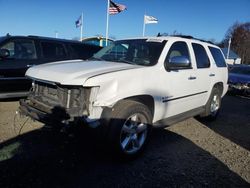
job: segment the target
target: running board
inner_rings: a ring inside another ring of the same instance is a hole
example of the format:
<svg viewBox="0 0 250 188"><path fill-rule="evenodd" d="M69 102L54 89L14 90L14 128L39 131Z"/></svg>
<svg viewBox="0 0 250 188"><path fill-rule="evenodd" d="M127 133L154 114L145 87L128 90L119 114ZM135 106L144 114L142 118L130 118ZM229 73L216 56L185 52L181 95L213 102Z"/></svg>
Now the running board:
<svg viewBox="0 0 250 188"><path fill-rule="evenodd" d="M201 107L194 109L177 115L164 119L158 121L153 124L154 127L166 127L179 122L189 118L192 117L199 115L203 113L204 113L205 109L205 107Z"/></svg>

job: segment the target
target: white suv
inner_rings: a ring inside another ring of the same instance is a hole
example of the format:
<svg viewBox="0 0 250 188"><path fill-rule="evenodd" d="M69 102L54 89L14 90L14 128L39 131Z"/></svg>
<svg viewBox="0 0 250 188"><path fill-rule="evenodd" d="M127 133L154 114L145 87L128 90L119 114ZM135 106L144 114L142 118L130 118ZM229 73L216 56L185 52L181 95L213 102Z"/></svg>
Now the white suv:
<svg viewBox="0 0 250 188"><path fill-rule="evenodd" d="M221 99L227 91L228 70L220 48L210 43L188 37L179 37L170 36L166 37L159 37L119 40L100 51L87 61L80 60L57 62L32 67L26 72L26 76L33 80L32 89L28 98L20 101L20 109L21 113L48 124L68 124L85 122L83 123L94 128L101 126L106 139L110 141L114 150L123 156L128 157L134 156L142 151L147 140L152 126L163 127L196 115L205 116L214 119L218 114L221 103Z"/></svg>

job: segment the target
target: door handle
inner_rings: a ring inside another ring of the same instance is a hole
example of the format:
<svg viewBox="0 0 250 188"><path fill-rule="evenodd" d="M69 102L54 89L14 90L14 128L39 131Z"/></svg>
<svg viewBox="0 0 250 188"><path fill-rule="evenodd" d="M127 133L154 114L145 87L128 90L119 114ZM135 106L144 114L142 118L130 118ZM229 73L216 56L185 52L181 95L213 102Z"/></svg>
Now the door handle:
<svg viewBox="0 0 250 188"><path fill-rule="evenodd" d="M216 75L212 73L208 75L210 76L211 77L215 76Z"/></svg>
<svg viewBox="0 0 250 188"><path fill-rule="evenodd" d="M191 76L187 79L190 80L195 80L197 78L195 76Z"/></svg>

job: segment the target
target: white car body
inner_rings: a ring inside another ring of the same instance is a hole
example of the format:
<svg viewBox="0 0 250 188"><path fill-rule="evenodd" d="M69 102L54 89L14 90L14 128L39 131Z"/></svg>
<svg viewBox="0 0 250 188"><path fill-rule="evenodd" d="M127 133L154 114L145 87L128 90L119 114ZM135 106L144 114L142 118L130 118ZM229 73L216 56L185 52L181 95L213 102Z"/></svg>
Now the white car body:
<svg viewBox="0 0 250 188"><path fill-rule="evenodd" d="M222 97L227 91L227 83L228 75L226 67L218 68L208 48L209 46L220 49L218 47L201 41L188 39L179 37L164 37L159 38L152 38L149 40L154 40L159 42L163 40L168 40L162 51L157 63L153 66L145 66L103 61L72 61L58 62L32 67L26 72L26 76L32 79L64 85L70 85L86 87L92 87L90 112L87 119L91 121L100 119L104 108L107 107L112 108L118 101L135 96L151 96L154 101L153 123L157 124L160 120L172 117L206 105L212 90L215 84L219 83L223 86L222 91ZM182 41L186 43L189 49L191 69L186 69L175 71L166 71L164 64L165 59L170 48L175 41ZM193 42L200 44L205 48L210 62L210 68L197 69L195 55L192 46Z"/></svg>

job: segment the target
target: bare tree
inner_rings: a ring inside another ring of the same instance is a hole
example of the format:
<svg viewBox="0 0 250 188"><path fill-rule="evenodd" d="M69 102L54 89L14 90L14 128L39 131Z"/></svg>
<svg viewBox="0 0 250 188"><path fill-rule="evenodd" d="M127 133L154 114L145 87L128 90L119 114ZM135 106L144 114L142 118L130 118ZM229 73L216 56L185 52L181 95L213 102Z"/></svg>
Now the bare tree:
<svg viewBox="0 0 250 188"><path fill-rule="evenodd" d="M221 46L227 47L228 45L229 40L231 37L231 48L239 55L242 60L242 63L246 64L250 64L250 22L242 23L236 22L227 30L226 34Z"/></svg>

